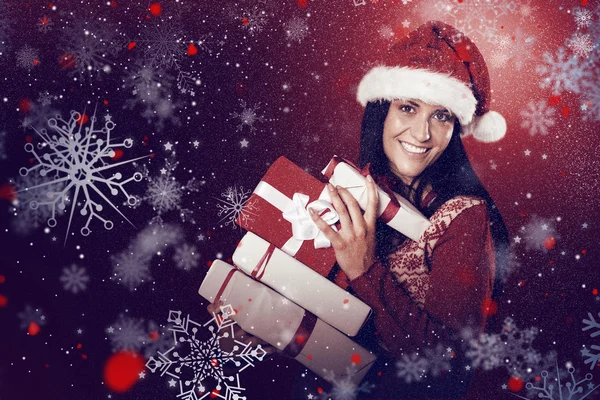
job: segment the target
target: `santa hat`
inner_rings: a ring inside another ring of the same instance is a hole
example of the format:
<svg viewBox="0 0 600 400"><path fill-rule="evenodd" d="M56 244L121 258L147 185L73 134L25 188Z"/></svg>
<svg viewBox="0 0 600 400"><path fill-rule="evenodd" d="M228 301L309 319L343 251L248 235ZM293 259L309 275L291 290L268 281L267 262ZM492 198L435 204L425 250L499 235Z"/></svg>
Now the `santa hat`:
<svg viewBox="0 0 600 400"><path fill-rule="evenodd" d="M485 142L494 142L500 140L506 134L506 121L499 113L489 110L491 93L489 74L483 57L473 42L452 26L439 21L429 21L416 29L390 48L385 64L374 67L362 78L357 91L357 99L364 107L369 101L403 99L417 99L427 103L443 106L456 115L463 129L461 136L473 135L476 139Z"/></svg>

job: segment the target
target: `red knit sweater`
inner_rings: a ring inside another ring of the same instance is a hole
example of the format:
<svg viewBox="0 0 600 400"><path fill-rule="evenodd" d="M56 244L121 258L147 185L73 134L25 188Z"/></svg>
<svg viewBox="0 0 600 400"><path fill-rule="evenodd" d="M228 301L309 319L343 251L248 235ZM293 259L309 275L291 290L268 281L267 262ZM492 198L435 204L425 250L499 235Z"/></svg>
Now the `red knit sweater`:
<svg viewBox="0 0 600 400"><path fill-rule="evenodd" d="M458 196L444 203L430 218L432 224L418 242L407 240L388 256L387 262L377 261L362 275L349 282L350 286L360 299L373 308L375 329L381 345L398 358L403 354L413 353L425 347L434 346L438 343L449 345L448 335L452 332L459 332L462 328L469 327L477 334L483 330L485 323L484 302L491 297L495 265L494 250L490 232L490 218L484 200L469 196Z"/></svg>

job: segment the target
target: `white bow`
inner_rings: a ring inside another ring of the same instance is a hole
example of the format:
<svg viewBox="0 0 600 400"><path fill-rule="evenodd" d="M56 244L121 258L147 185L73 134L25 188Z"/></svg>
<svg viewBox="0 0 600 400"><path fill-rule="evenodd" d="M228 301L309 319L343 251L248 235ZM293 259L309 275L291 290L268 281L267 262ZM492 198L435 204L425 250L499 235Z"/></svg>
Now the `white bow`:
<svg viewBox="0 0 600 400"><path fill-rule="evenodd" d="M282 214L283 218L290 222L292 225L293 238L300 241L309 240L314 240L314 246L316 249L321 248L326 248L331 246L330 242L322 231L316 225L308 212L308 208L312 208L318 215L325 211L321 217L327 224L331 225L333 229L337 231L336 227L332 225L339 221L339 216L330 202L322 199L318 199L308 204L309 196L301 193L294 193L292 201L284 210Z"/></svg>

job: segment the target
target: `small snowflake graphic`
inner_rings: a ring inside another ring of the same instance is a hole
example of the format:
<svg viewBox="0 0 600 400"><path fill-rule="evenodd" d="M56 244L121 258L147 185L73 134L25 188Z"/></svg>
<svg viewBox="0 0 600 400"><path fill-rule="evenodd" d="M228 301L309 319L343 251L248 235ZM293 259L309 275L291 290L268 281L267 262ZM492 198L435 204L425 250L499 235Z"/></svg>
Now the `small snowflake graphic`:
<svg viewBox="0 0 600 400"><path fill-rule="evenodd" d="M292 41L301 42L308 34L309 28L304 19L298 17L294 17L284 24L284 27L286 38L288 41L288 46Z"/></svg>
<svg viewBox="0 0 600 400"><path fill-rule="evenodd" d="M24 330L30 329L32 326L34 324L38 326L46 325L46 318L41 309L37 308L35 309L29 305L26 305L24 310L18 313L17 315L20 321L20 328Z"/></svg>
<svg viewBox="0 0 600 400"><path fill-rule="evenodd" d="M241 387L239 374L247 368L254 366L256 362L263 360L267 354L260 344L254 348L249 345L234 339L234 321L226 316L222 317L214 314L212 319L205 323L201 324L181 315L181 311L169 311L168 322L173 325L169 328L173 335L173 346L164 352L158 352L147 361L146 366L152 373L159 372L161 376L167 375L170 379L169 386L179 388L178 397L190 400L198 400L209 395L227 400L242 399L240 395L245 389ZM227 373L227 366L235 369L234 373Z"/></svg>
<svg viewBox="0 0 600 400"><path fill-rule="evenodd" d="M141 256L129 251L125 251L123 252L111 257L113 268L113 273L110 279L126 286L131 290L133 290L146 281L151 279L149 260L147 256Z"/></svg>
<svg viewBox="0 0 600 400"><path fill-rule="evenodd" d="M323 400L356 400L361 393L369 393L375 386L367 382L364 382L359 385L352 381L352 376L357 373L359 367L355 364L353 364L346 368L346 375L342 377L336 377L334 372L325 370L324 378L329 382L330 382L332 386L330 391L321 393L319 398Z"/></svg>
<svg viewBox="0 0 600 400"><path fill-rule="evenodd" d="M525 109L520 112L520 114L523 118L520 127L528 129L530 135L534 136L537 134L548 135L549 129L555 125L554 117L556 110L549 107L547 103L543 98L537 101L530 101Z"/></svg>
<svg viewBox="0 0 600 400"><path fill-rule="evenodd" d="M152 223L164 224L163 215L171 211L177 211L182 222L190 221L191 223L195 223L192 211L182 206L182 197L191 193L199 191L199 186L197 181L193 178L189 179L185 185L180 184L173 175L179 163L172 158L166 159L164 167L160 171L159 175L155 177L149 175L147 168L143 169L149 183L145 196L140 199L151 205L156 213L156 216L149 222Z"/></svg>
<svg viewBox="0 0 600 400"><path fill-rule="evenodd" d="M39 65L39 54L37 49L35 49L28 45L25 45L22 49L18 51L17 56L17 65L22 68L29 70Z"/></svg>
<svg viewBox="0 0 600 400"><path fill-rule="evenodd" d="M258 207L255 200L249 201L248 202L251 192L250 190L245 190L241 187L233 186L228 188L221 194L221 198L216 198L220 203L217 204L217 208L219 209L218 216L222 216L220 221L225 221L226 226L231 224L233 229L237 228L235 222L238 218L244 227L249 221L254 221L254 217L258 211Z"/></svg>
<svg viewBox="0 0 600 400"><path fill-rule="evenodd" d="M143 326L143 320L136 318L134 318L121 314L115 322L110 327L106 328L106 332L111 342L112 348L114 352L124 350L137 351L141 349L145 342L147 335Z"/></svg>
<svg viewBox="0 0 600 400"><path fill-rule="evenodd" d="M60 275L60 280L63 284L64 289L73 293L76 294L81 291L85 290L89 281L89 277L86 272L86 269L73 264L69 268L65 267L61 276Z"/></svg>
<svg viewBox="0 0 600 400"><path fill-rule="evenodd" d="M593 16L592 12L586 9L577 7L573 11L573 15L576 23L579 28L585 28L591 26L593 20Z"/></svg>
<svg viewBox="0 0 600 400"><path fill-rule="evenodd" d="M258 8L258 6L254 6L253 8L245 10L241 19L241 26L252 35L262 31L264 27L267 23L267 15L265 11Z"/></svg>
<svg viewBox="0 0 600 400"><path fill-rule="evenodd" d="M196 246L185 243L181 246L176 249L173 258L175 262L177 267L186 271L190 271L190 270L198 265L200 258Z"/></svg>
<svg viewBox="0 0 600 400"><path fill-rule="evenodd" d="M396 363L397 372L397 376L405 380L406 383L410 383L414 381L419 381L426 375L427 363L426 358L420 357L418 353L413 354L409 355L404 354Z"/></svg>
<svg viewBox="0 0 600 400"><path fill-rule="evenodd" d="M252 107L247 107L245 100L240 100L240 104L242 108L241 112L232 112L230 117L241 120L237 127L236 131L241 131L244 126L248 126L251 133L256 132L256 127L254 126L256 122L264 122L265 119L264 116L258 116L257 111L259 108L259 104L257 104Z"/></svg>
<svg viewBox="0 0 600 400"><path fill-rule="evenodd" d="M567 45L574 53L580 57L585 58L589 57L589 56L596 46L593 42L589 34L584 34L577 32L572 35L572 37L567 40Z"/></svg>

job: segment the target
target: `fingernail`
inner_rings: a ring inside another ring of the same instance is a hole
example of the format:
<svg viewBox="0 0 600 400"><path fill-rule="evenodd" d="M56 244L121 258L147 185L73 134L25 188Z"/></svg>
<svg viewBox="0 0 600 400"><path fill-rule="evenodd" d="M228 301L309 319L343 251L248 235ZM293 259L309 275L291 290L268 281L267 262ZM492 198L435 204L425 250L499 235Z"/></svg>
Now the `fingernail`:
<svg viewBox="0 0 600 400"><path fill-rule="evenodd" d="M336 190L338 190L342 188L338 185L336 185L335 189L336 187Z"/></svg>
<svg viewBox="0 0 600 400"><path fill-rule="evenodd" d="M367 181L372 183L373 181L373 180L370 174L368 174L366 180L367 178Z"/></svg>
<svg viewBox="0 0 600 400"><path fill-rule="evenodd" d="M328 183L327 186L329 191L332 192L334 191L334 188L332 184Z"/></svg>
<svg viewBox="0 0 600 400"><path fill-rule="evenodd" d="M310 215L313 215L314 214L314 210L313 209L309 207L308 210Z"/></svg>

